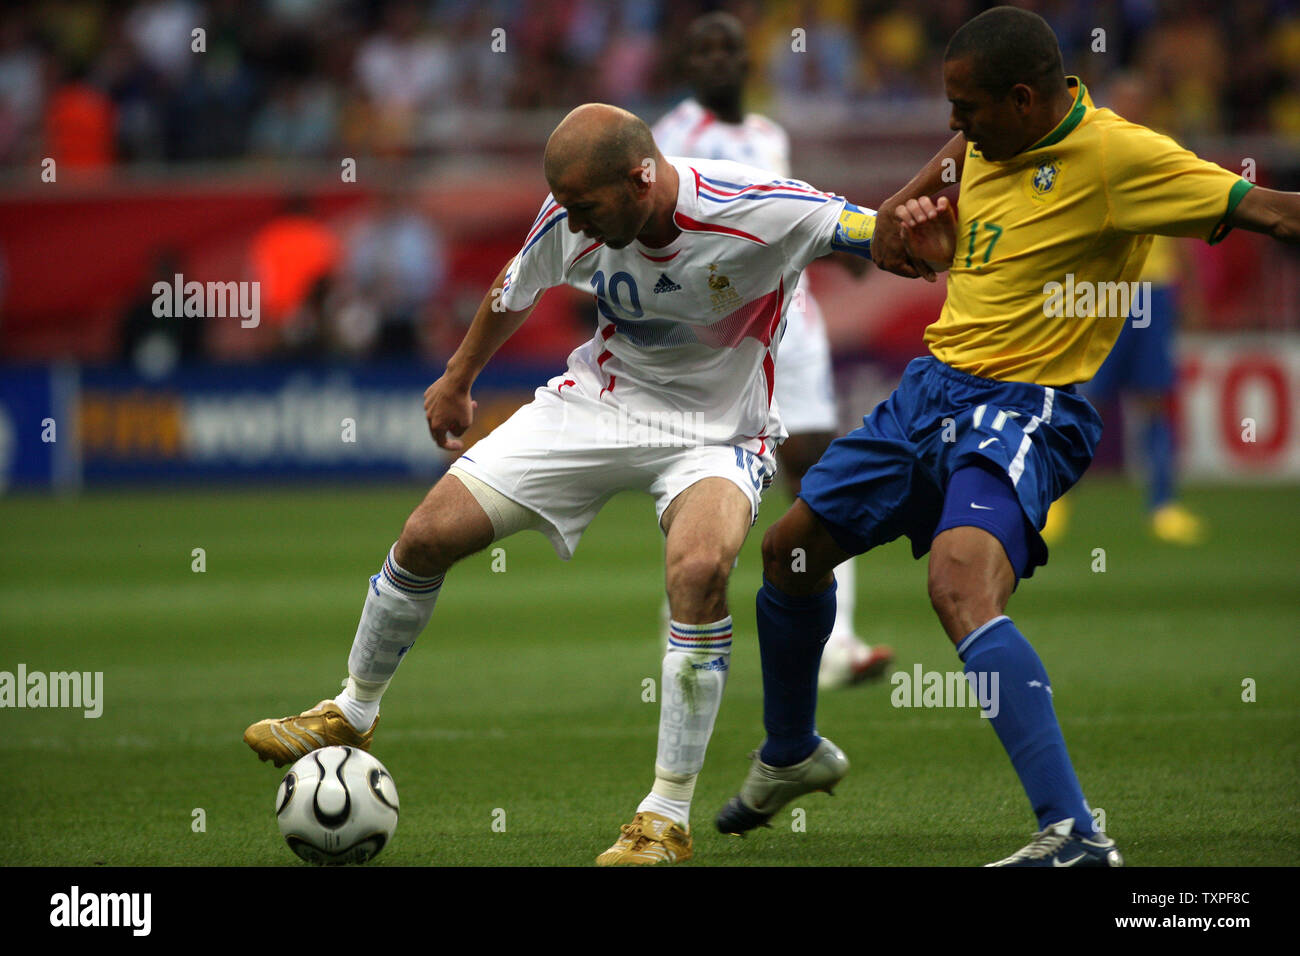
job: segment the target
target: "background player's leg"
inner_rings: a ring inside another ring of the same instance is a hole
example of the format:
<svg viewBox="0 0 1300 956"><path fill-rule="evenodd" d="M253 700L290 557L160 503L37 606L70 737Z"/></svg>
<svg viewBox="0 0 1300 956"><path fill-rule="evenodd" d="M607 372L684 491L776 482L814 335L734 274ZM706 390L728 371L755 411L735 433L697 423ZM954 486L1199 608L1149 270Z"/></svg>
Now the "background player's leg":
<svg viewBox="0 0 1300 956"><path fill-rule="evenodd" d="M662 669L660 723L654 788L637 809L662 814L687 827L695 782L701 769L726 684L730 659L732 622L726 604L727 581L752 519L752 504L733 482L720 478L704 478L676 496L664 513L662 523L666 531L666 582L671 611L670 638Z"/></svg>
<svg viewBox="0 0 1300 956"><path fill-rule="evenodd" d="M1140 435L1148 476L1147 504L1153 533L1160 539L1171 543L1191 546L1203 542L1206 533L1203 521L1176 500L1174 431L1169 406L1171 394L1151 391L1140 391L1135 394L1132 407L1140 416Z"/></svg>
<svg viewBox="0 0 1300 956"><path fill-rule="evenodd" d="M992 704L985 712L1011 760L1043 830L1053 823L1072 818L1074 833L1088 836L1095 832L1091 815L1072 765L1053 706L1049 679L1036 651L1002 612L1017 580L1011 561L1025 567L1027 521L1009 481L981 467L958 470L950 483L946 499L958 511L945 510L938 527L942 527L972 499L991 510L979 512L992 523L1000 523L998 535L983 527L959 526L943 529L933 540L929 566L930 600L965 666L966 675L988 674L982 687L997 687Z"/></svg>
<svg viewBox="0 0 1300 956"><path fill-rule="evenodd" d="M1140 329L1127 323L1121 338L1127 334L1138 340L1125 389L1130 400L1128 409L1137 413L1140 439L1149 482L1147 501L1151 530L1156 537L1169 543L1193 547L1204 540L1206 532L1203 522L1175 499L1175 438L1171 410L1177 377L1174 349L1179 310L1176 286L1156 282L1149 285L1148 325Z"/></svg>
<svg viewBox="0 0 1300 956"><path fill-rule="evenodd" d="M1172 501L1174 497L1174 482L1173 477L1174 455L1172 427L1163 395L1140 393L1135 403L1143 419L1143 445L1149 470L1148 507L1153 512Z"/></svg>
<svg viewBox="0 0 1300 956"><path fill-rule="evenodd" d="M1171 504L1174 498L1173 479L1174 452L1172 426L1164 395L1158 392L1139 391L1132 393L1129 407L1137 419L1143 463L1147 473L1147 500L1148 512L1154 515L1161 507Z"/></svg>

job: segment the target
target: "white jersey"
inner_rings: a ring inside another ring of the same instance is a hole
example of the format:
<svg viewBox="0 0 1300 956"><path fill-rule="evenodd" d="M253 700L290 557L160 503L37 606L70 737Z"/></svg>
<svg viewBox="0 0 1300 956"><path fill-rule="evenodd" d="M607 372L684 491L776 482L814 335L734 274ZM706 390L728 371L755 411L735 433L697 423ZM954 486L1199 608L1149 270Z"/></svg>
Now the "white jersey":
<svg viewBox="0 0 1300 956"><path fill-rule="evenodd" d="M656 144L664 154L736 161L775 172L785 177L790 175L789 146L788 136L780 126L761 115L748 113L739 125L723 122L692 98L687 98L653 125L652 131Z"/></svg>
<svg viewBox="0 0 1300 956"><path fill-rule="evenodd" d="M567 211L548 196L521 249L507 269L501 301L508 311L526 310L546 288L564 284L595 294L598 316L595 337L569 355L569 374L574 384L605 403L636 413L680 414L687 425L683 438L700 443L736 443L752 439L761 448L780 441L786 434L772 400L776 354L792 292L809 261L829 253L846 200L803 183L735 162L669 158L680 179L674 222L682 233L664 248L650 248L636 240L618 251L567 228Z"/></svg>
<svg viewBox="0 0 1300 956"><path fill-rule="evenodd" d="M787 314L787 325L781 347L783 359L778 370L776 393L784 421L790 433L837 430L828 339L819 306L813 297L806 276L801 276L797 294ZM768 169L782 176L790 176L789 139L782 127L761 115L748 113L739 125L722 121L693 98L685 99L657 122L652 131L657 145L666 154L730 160Z"/></svg>

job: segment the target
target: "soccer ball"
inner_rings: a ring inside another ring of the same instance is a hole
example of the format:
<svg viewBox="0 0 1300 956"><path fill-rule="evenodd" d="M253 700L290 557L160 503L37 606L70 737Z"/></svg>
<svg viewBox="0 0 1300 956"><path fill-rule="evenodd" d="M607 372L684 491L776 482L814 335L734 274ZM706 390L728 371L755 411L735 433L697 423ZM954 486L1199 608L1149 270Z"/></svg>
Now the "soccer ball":
<svg viewBox="0 0 1300 956"><path fill-rule="evenodd" d="M331 746L309 753L294 764L278 786L276 812L279 827L290 848L301 858L315 864L361 863L376 857L394 834L400 808L394 780L379 760L366 752L350 746Z"/></svg>

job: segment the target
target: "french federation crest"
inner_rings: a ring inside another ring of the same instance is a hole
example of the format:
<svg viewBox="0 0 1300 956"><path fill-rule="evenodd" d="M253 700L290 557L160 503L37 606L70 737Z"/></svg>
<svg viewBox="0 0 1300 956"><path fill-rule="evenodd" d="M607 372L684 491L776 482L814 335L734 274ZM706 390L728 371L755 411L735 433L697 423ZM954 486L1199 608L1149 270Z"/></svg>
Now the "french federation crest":
<svg viewBox="0 0 1300 956"><path fill-rule="evenodd" d="M710 273L708 284L711 290L711 311L718 312L738 306L741 301L741 297L737 290L732 286L729 278L717 272L718 267L717 263L711 263L709 267Z"/></svg>
<svg viewBox="0 0 1300 956"><path fill-rule="evenodd" d="M1031 169L1028 184L1028 193L1031 198L1039 202L1045 202L1055 197L1056 193L1056 188L1061 176L1061 161L1055 157L1049 157Z"/></svg>

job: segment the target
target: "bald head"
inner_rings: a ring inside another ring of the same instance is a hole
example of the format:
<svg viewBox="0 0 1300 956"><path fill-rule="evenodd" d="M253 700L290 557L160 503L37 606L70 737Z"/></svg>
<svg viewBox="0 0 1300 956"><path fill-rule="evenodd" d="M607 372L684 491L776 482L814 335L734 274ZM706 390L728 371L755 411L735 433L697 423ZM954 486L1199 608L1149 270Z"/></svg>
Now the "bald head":
<svg viewBox="0 0 1300 956"><path fill-rule="evenodd" d="M645 123L625 110L603 104L586 104L570 112L554 131L547 143L544 159L545 175L555 201L566 209L569 229L604 243L609 248L622 249L644 232L648 238L675 230L671 222L678 181L675 171L663 160Z"/></svg>
<svg viewBox="0 0 1300 956"><path fill-rule="evenodd" d="M658 153L649 127L634 114L614 106L593 103L581 106L570 112L551 134L545 149L544 170L547 181L553 188L562 183L587 187L598 187L613 184L641 169L645 160L656 160Z"/></svg>

